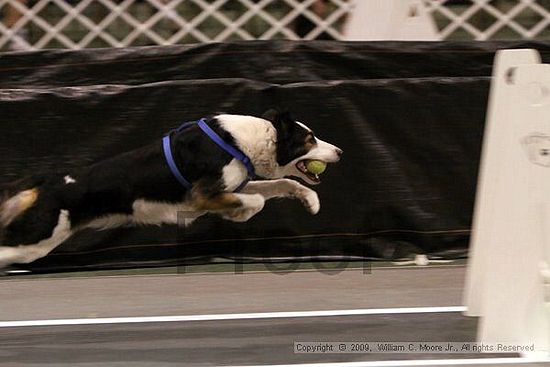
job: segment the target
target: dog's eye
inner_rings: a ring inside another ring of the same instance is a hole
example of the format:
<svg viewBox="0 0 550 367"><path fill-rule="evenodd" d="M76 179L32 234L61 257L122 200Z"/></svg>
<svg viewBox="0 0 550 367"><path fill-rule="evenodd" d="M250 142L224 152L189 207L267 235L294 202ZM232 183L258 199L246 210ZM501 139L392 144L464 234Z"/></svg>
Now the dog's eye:
<svg viewBox="0 0 550 367"><path fill-rule="evenodd" d="M307 138L306 139L306 143L308 144L312 144L312 145L316 144L316 140L314 136L312 134L308 134Z"/></svg>

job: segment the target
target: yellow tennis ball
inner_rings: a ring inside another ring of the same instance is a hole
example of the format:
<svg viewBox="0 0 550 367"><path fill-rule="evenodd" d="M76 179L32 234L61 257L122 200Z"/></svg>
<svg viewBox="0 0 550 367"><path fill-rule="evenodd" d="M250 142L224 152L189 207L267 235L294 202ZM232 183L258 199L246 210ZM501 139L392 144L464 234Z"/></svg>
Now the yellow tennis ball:
<svg viewBox="0 0 550 367"><path fill-rule="evenodd" d="M325 170L327 165L325 162L318 160L308 160L306 164L306 167L308 171L309 172L317 175L322 174Z"/></svg>

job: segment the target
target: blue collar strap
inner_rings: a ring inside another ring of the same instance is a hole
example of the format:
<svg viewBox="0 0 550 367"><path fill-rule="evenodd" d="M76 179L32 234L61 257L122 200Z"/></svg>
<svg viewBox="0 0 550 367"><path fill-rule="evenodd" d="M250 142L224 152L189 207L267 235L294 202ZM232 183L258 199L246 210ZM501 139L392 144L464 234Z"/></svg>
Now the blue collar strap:
<svg viewBox="0 0 550 367"><path fill-rule="evenodd" d="M255 177L255 170L249 158L241 151L225 142L217 133L208 126L204 118L196 122L186 122L173 131L180 132L193 125L197 124L206 135L219 146L236 159L242 162L245 166L248 172L249 177ZM191 189L192 184L184 178L177 166L173 157L172 153L170 136L172 131L163 137L163 151L165 159L171 172L181 185L188 189ZM248 179L243 182L243 184L235 191L239 191L248 182Z"/></svg>
<svg viewBox="0 0 550 367"><path fill-rule="evenodd" d="M213 141L224 150L231 155L236 159L242 162L245 166L247 170L250 177L255 177L255 171L253 166L249 158L243 152L227 143L213 130L208 126L204 119L200 119L198 122L198 125L204 133L210 137L212 141Z"/></svg>
<svg viewBox="0 0 550 367"><path fill-rule="evenodd" d="M170 170L175 178L179 181L181 185L190 190L192 186L183 176L179 170L174 160L171 149L170 133L163 137L163 150L165 158Z"/></svg>

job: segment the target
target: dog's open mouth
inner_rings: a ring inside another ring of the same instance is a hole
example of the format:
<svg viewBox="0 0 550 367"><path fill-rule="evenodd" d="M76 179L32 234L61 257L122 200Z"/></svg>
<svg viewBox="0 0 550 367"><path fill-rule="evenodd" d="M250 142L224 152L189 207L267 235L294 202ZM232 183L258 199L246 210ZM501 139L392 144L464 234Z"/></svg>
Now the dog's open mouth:
<svg viewBox="0 0 550 367"><path fill-rule="evenodd" d="M306 160L301 160L296 163L296 168L302 173L310 180L314 183L320 183L321 181L318 174L314 174L308 171L307 167L306 166Z"/></svg>

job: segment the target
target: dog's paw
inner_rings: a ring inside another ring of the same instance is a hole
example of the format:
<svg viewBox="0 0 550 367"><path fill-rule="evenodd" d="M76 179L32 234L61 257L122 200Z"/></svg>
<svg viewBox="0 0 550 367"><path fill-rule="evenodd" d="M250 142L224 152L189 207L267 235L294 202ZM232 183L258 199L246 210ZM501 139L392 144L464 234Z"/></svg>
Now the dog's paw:
<svg viewBox="0 0 550 367"><path fill-rule="evenodd" d="M317 193L310 189L306 189L308 190L304 190L300 195L299 198L303 204L307 211L314 215L318 213L320 209L320 201Z"/></svg>

